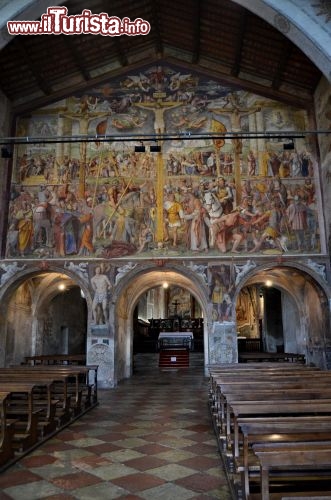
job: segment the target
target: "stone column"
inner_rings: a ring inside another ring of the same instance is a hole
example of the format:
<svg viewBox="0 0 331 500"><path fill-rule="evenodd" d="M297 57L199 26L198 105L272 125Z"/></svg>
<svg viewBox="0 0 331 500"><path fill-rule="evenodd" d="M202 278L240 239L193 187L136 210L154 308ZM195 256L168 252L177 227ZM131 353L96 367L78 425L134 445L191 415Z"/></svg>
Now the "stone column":
<svg viewBox="0 0 331 500"><path fill-rule="evenodd" d="M209 339L209 364L234 363L238 362L238 354L237 339L236 324L233 322L215 322L212 329L212 332Z"/></svg>

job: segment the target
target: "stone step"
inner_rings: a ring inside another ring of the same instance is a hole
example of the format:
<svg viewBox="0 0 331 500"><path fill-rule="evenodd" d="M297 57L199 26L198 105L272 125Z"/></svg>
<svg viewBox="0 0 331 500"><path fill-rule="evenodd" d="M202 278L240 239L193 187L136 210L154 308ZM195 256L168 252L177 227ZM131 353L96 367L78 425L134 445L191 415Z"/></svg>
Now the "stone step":
<svg viewBox="0 0 331 500"><path fill-rule="evenodd" d="M140 371L154 369L159 367L159 353L139 353L134 355L134 369ZM204 364L204 354L202 353L190 352L189 357L189 367L199 368L203 368Z"/></svg>
<svg viewBox="0 0 331 500"><path fill-rule="evenodd" d="M168 349L166 350L160 351L159 356L159 367L169 367L184 368L189 367L190 363L190 354L188 350L184 349Z"/></svg>

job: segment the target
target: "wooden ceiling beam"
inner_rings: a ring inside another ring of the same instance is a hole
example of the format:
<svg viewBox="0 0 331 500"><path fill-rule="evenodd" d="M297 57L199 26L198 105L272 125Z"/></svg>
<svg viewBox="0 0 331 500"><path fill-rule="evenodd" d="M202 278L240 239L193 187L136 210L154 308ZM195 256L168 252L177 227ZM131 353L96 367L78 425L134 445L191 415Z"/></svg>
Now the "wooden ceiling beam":
<svg viewBox="0 0 331 500"><path fill-rule="evenodd" d="M127 66L128 64L128 60L126 55L121 44L119 37L113 37L112 40L114 46L117 52L117 55L120 62L121 66Z"/></svg>
<svg viewBox="0 0 331 500"><path fill-rule="evenodd" d="M69 53L71 54L73 62L81 74L83 78L86 82L90 80L91 77L89 72L85 67L82 57L79 51L70 36L63 35L63 41Z"/></svg>
<svg viewBox="0 0 331 500"><path fill-rule="evenodd" d="M289 41L288 40L284 40L283 44L284 46L282 50L282 54L280 58L277 66L277 70L275 73L272 83L272 87L274 90L278 90L281 86L283 73L286 67L290 57L292 53L292 49L293 47Z"/></svg>
<svg viewBox="0 0 331 500"><path fill-rule="evenodd" d="M239 30L240 36L237 37L237 41L235 49L235 55L233 65L231 71L231 75L235 77L239 76L241 65L242 55L244 44L245 35L247 27L247 11L243 10L240 15Z"/></svg>
<svg viewBox="0 0 331 500"><path fill-rule="evenodd" d="M35 63L35 62L31 57L25 45L22 41L20 37L16 37L17 43L17 47L23 56L23 58L28 65L33 76L38 86L43 93L47 96L51 94L52 90L51 86L47 83L41 75L42 71L39 65Z"/></svg>
<svg viewBox="0 0 331 500"><path fill-rule="evenodd" d="M120 37L112 37L112 39L113 45L117 53L117 56L122 67L123 65L124 67L128 65L128 60L126 55L123 49L122 45L120 41ZM110 14L111 16L109 8L110 10L109 1L107 0L102 0L101 4L101 8L102 12L107 12L109 16Z"/></svg>
<svg viewBox="0 0 331 500"><path fill-rule="evenodd" d="M160 14L160 10L161 8L158 0L150 0L152 17L151 15L151 23L152 31L155 37L155 43L156 53L161 58L163 54L163 44L161 32L162 28L161 21L162 23L162 17Z"/></svg>
<svg viewBox="0 0 331 500"><path fill-rule="evenodd" d="M192 61L193 64L197 64L199 61L200 56L201 34L201 28L202 6L202 0L196 0L195 5L195 11L193 16L194 28L193 27L194 32L193 36L194 42L193 50Z"/></svg>

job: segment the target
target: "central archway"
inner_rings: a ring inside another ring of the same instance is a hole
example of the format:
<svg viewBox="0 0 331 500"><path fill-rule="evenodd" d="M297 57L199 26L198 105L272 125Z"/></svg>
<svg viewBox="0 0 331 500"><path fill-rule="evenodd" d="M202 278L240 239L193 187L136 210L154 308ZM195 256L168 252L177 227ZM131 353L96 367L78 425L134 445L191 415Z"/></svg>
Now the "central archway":
<svg viewBox="0 0 331 500"><path fill-rule="evenodd" d="M197 274L183 267L175 269L148 269L140 270L135 274L130 272L123 281L117 295L112 298L116 306L114 312L114 325L115 337L114 341L115 377L115 383L123 379L131 377L133 373L133 322L134 310L142 294L152 288L162 285L165 281L170 285L176 285L187 290L197 300L200 305L204 321L204 364L208 366L208 333L211 323L211 306L208 300L208 290L207 286Z"/></svg>

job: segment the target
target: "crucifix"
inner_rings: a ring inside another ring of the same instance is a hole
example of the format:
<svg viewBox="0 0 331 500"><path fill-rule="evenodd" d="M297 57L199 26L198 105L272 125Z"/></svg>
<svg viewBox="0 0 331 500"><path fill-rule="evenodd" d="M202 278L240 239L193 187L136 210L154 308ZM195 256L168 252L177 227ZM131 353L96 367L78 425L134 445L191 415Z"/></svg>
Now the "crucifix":
<svg viewBox="0 0 331 500"><path fill-rule="evenodd" d="M174 315L177 316L177 309L180 304L181 303L177 300L176 299L173 303L172 301L172 305L174 306Z"/></svg>
<svg viewBox="0 0 331 500"><path fill-rule="evenodd" d="M90 111L86 109L79 110L81 111L70 113L65 113L61 115L61 117L68 118L72 120L78 120L79 126L79 135L86 136L88 135L88 131L89 125L91 121L97 118L101 118L109 116L109 112L104 112ZM79 197L84 199L85 189L85 174L87 159L87 144L84 138L80 144L80 157L79 180Z"/></svg>
<svg viewBox="0 0 331 500"><path fill-rule="evenodd" d="M237 133L241 133L241 119L246 116L259 112L262 109L258 106L250 108L244 108L240 107L240 102L237 94L234 93L227 96L227 102L223 108L209 108L209 110L218 115L229 114L231 125L231 132ZM235 159L235 170L234 174L236 187L237 198L236 202L240 205L241 199L241 184L240 161L240 155L242 152L242 139L233 136L232 141ZM229 103L231 107L228 107Z"/></svg>
<svg viewBox="0 0 331 500"><path fill-rule="evenodd" d="M163 100L168 96L165 92L157 91L159 92L154 92L153 96L157 102L135 103L134 106L152 111L154 114L154 129L157 134L163 134L165 130L164 112L168 109L182 106L183 102L173 101L167 101ZM157 242L163 242L164 238L164 226L163 221L164 217L163 210L163 191L165 182L164 177L164 168L162 158L162 153L160 152L157 159L157 181L156 192L157 205L156 216L157 220L156 229L156 238Z"/></svg>

